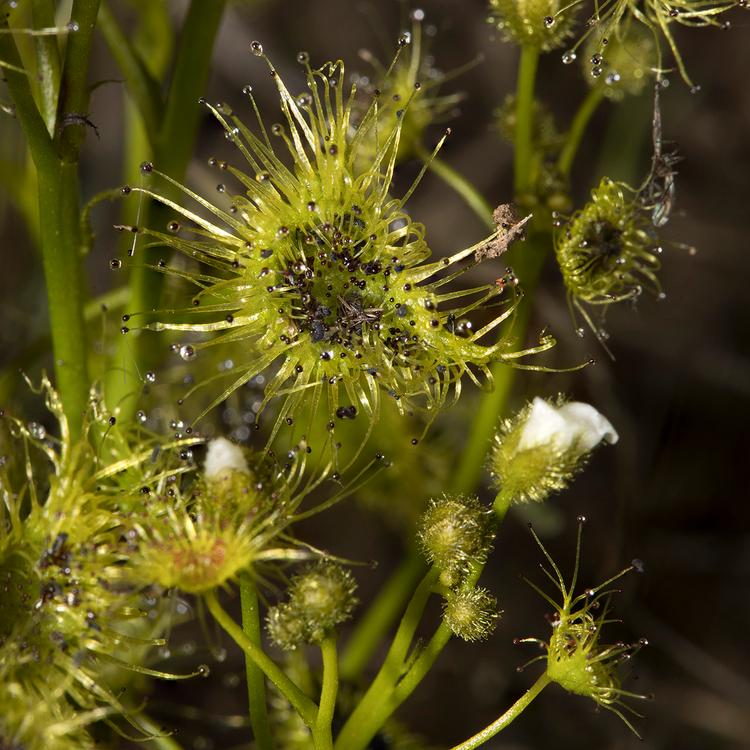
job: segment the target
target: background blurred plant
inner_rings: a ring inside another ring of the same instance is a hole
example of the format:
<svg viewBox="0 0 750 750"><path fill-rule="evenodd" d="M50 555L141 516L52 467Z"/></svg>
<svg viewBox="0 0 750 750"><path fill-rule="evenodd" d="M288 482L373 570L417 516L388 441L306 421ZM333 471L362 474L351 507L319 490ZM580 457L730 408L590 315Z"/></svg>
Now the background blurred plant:
<svg viewBox="0 0 750 750"><path fill-rule="evenodd" d="M21 748L125 747L136 741L163 748L227 746L354 748L458 743L463 750L491 741L580 746L580 722L592 731L591 747L627 742L623 725L579 714L585 701L535 699L552 682L618 714L653 745L739 747L750 730L740 708L749 691L741 676L718 662L743 642L668 617L672 601L691 612L692 576L673 574L681 533L704 517L725 525L684 491L731 494L719 456L705 451L705 420L732 431L707 372L724 387L736 371L686 337L682 308L695 329L698 306L640 301L642 287L692 301L687 264L695 245L731 247L731 214L741 217L742 182L713 203L695 187L718 184L720 151L687 136L686 189L670 139L685 107L717 130L732 155L747 146L714 99L734 81L704 53L688 66L691 38L679 39L679 25L727 28L741 2L492 3L456 12L454 7L284 7L271 3L28 0L1 3L0 60L5 82L1 169L8 366L2 372L0 577L5 593L0 635L0 744ZM539 615L507 577L539 562L523 535L511 533L516 519L532 520L561 601L540 590L552 612L538 681L513 674L505 647L518 633L539 632ZM601 440L617 441L621 444L593 462L571 491L592 519L590 561L579 556L569 585L547 551L574 513L544 499L568 486ZM639 693L622 685L620 671L646 630L656 647L639 656L649 690L665 696L647 722L632 723L625 713ZM649 554L655 561L638 592L627 585L627 622L611 625L609 590L624 557ZM664 426L690 424L677 402L708 410L694 439L684 428L660 454L646 448ZM729 332L719 317L726 308L701 295L705 330ZM666 361L691 374L693 386L672 393ZM705 72L705 98L688 102L689 70ZM712 561L718 609L732 567ZM48 369L39 397L16 372ZM586 403L538 395L565 391L593 400L616 426ZM676 664L697 680L674 700ZM655 319L648 334L627 308L637 303ZM49 317L27 301L40 293L43 268ZM603 627L636 644L601 645ZM370 52L372 28L388 27L381 50ZM532 703L544 721L514 721ZM213 171L188 166L197 149ZM331 21L352 29L333 44ZM205 677L180 694L175 679ZM608 580L577 594L578 579ZM732 276L721 279L722 301L731 299ZM723 220L700 240L708 214ZM702 31L691 44L709 49L711 34ZM486 21L510 45L488 38ZM654 556L666 538L674 554ZM469 657L450 639L472 643ZM699 452L709 467L695 475Z"/></svg>

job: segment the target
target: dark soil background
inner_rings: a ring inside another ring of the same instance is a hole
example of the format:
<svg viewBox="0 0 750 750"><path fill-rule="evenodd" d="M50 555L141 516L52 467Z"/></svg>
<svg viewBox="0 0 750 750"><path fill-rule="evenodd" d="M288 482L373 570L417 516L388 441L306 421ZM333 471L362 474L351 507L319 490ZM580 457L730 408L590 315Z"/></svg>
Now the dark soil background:
<svg viewBox="0 0 750 750"><path fill-rule="evenodd" d="M750 104L750 13L736 12L731 31L687 30L678 36L690 72L703 88L693 96L676 75L662 97L664 136L681 150L675 213L665 232L662 280L668 298L660 303L644 295L635 310L625 304L611 311L607 324L616 361L611 363L591 339L575 337L559 276L551 265L534 300L534 331L547 324L560 341L552 361L563 366L595 356L599 364L576 375L520 375L513 400L561 391L594 404L613 421L622 438L616 448L601 450L570 491L550 501L535 521L553 557L569 570L572 564L577 514L586 515L582 584L593 585L638 557L645 562L645 573L627 577L614 608L624 623L612 626L613 640L647 637L650 644L634 659L632 690L656 695L636 722L645 740L641 744L616 717L552 686L523 717L486 747L513 750L548 748L708 750L750 748L750 657L750 509L748 483L750 388L749 244ZM548 635L545 604L517 575L522 572L540 582L540 554L526 528L527 514L514 511L504 525L482 582L498 595L504 615L492 640L478 646L453 641L419 691L405 705L398 716L430 746L450 746L467 738L501 713L536 677L535 666L519 674L515 668L534 655L532 648L511 644L515 637ZM275 89L247 45L258 38L293 91L302 85L294 54L307 49L314 63L341 56L351 71L365 69L356 52L365 46L387 61L399 30L408 28L406 3L384 0L363 5L346 0L267 0L230 4L215 50L207 98L245 105L239 89L251 81L269 124L278 113ZM437 32L430 48L440 68L450 70L482 53L485 59L444 89L467 94L441 157L475 183L493 205L511 198L511 150L492 127L492 112L514 88L517 48L492 37L482 1L431 0L420 3ZM153 710L167 724L184 725L180 741L196 750L240 746L247 733L216 717L242 715L245 707L239 654L230 649L227 660L207 679L157 688ZM651 98L602 106L587 133L574 174L574 194L580 203L604 173L638 182L649 166ZM42 267L16 211L0 197L2 352L10 363L45 326ZM352 503L309 524L306 539L343 557L379 561L378 569L357 568L363 601L368 599L399 561L403 546L383 518ZM84 155L82 188L86 197L121 181L122 87L114 82L95 91L89 115L101 133L88 139ZM412 203L413 215L428 226L428 239L439 256L477 242L485 230L458 197L428 173ZM565 125L587 89L579 66L563 66L555 52L542 61L538 92ZM230 149L215 123L206 117L188 183L208 195L216 180L207 170L204 157ZM101 293L113 282L106 263L117 251L117 235L105 228L117 219L102 209L99 236L89 261L93 290ZM460 418L472 414L477 398L468 387L463 408L442 425L454 445L461 444ZM96 46L96 79L120 79L103 44ZM19 140L8 118L0 124L5 151ZM405 484L393 503L406 503L414 488ZM696 246L696 256L670 244L669 240ZM39 373L41 358L26 361L29 373ZM406 185L414 170L407 164L398 179ZM187 713L168 707L174 701L196 709ZM202 640L200 632L179 634L175 638ZM637 153L637 162L623 160L623 153ZM184 6L175 2L176 20Z"/></svg>

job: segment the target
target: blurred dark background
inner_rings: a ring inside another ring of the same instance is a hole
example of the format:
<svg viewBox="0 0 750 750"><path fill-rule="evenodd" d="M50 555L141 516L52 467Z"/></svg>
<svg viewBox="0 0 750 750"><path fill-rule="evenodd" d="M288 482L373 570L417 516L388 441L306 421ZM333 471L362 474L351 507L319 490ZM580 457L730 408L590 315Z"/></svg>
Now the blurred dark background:
<svg viewBox="0 0 750 750"><path fill-rule="evenodd" d="M641 297L636 310L623 304L609 312L607 326L616 360L610 362L592 339L575 337L555 265L548 266L535 299L532 331L548 325L560 342L550 362L564 366L595 355L598 364L574 375L521 374L516 383L514 405L528 397L562 392L593 404L611 419L621 435L617 447L600 451L572 488L532 516L554 559L571 568L577 515L585 514L582 585L593 585L638 557L645 562L644 574L628 576L614 607L624 621L609 633L614 640L647 637L650 644L634 660L632 690L656 695L636 724L646 740L642 745L617 718L586 701L550 687L527 713L487 746L509 750L531 748L728 750L750 747L750 656L750 518L747 463L750 450L750 343L748 234L750 86L750 14L734 12L732 30L679 30L679 44L700 92L692 95L676 75L662 97L665 139L676 142L681 152L675 213L665 231L662 278L666 300ZM434 747L455 745L491 721L535 679L535 667L518 674L515 668L534 655L532 648L512 645L514 637L548 636L544 602L517 577L520 571L540 582L540 554L526 528L527 513L513 511L503 526L482 582L498 596L504 615L492 640L478 646L452 641L428 678L398 716ZM207 98L242 105L241 87L252 82L267 123L278 113L275 89L247 45L258 38L293 91L302 85L295 52L305 48L316 63L341 56L351 71L365 69L356 52L365 46L387 61L412 6L393 0L361 4L344 0L231 3L217 40ZM514 88L518 49L493 37L482 1L431 0L419 3L436 32L429 50L442 70L452 70L482 53L484 60L444 88L466 93L442 157L476 185L493 205L510 199L512 151L492 127L493 111ZM3 365L11 366L46 326L42 268L17 209L0 196L1 267L0 302ZM587 134L572 178L578 206L604 173L638 182L649 166L651 98L602 105ZM185 725L181 741L197 750L240 745L247 730L217 729L216 715L242 715L245 705L239 656L232 650L209 680L157 688L154 706L180 702L198 709L187 721L164 707L162 720ZM343 557L380 563L355 571L366 602L404 553L400 538L381 516L352 502L308 524L304 538ZM94 91L90 115L101 135L88 137L83 159L83 190L86 197L121 182L123 89L106 47L98 43L92 77L114 81ZM477 242L486 230L456 195L428 173L410 205L438 256ZM580 67L562 65L556 52L542 60L538 92L564 127L587 90ZM116 206L97 213L98 237L88 262L93 293L104 292L113 284L107 261L117 253ZM206 116L187 182L208 195L216 181L205 166L207 157L230 149L218 127ZM479 397L468 390L461 408L441 426L452 457L461 445L461 419L472 414ZM14 122L2 122L4 160L19 144ZM393 503L407 503L414 488L405 482ZM26 356L25 367L35 376L44 358ZM396 183L406 185L415 170L406 165ZM696 246L697 255L670 244L670 240ZM176 23L185 4L173 2ZM20 388L4 398L25 399Z"/></svg>

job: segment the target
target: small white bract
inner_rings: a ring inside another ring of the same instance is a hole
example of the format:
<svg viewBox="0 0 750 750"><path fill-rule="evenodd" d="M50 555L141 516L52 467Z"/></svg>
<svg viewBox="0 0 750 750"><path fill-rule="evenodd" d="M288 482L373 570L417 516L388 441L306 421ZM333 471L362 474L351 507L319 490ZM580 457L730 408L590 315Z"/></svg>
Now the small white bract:
<svg viewBox="0 0 750 750"><path fill-rule="evenodd" d="M559 450L564 451L574 446L580 451L589 452L603 440L610 444L616 443L619 437L612 425L603 415L590 405L582 402L567 402L560 406L555 406L537 396L532 403L518 443L518 450L527 450L547 445L552 445Z"/></svg>
<svg viewBox="0 0 750 750"><path fill-rule="evenodd" d="M220 437L209 441L204 467L204 475L207 480L216 480L225 475L227 471L234 471L246 474L250 474L248 463L241 448L224 437Z"/></svg>

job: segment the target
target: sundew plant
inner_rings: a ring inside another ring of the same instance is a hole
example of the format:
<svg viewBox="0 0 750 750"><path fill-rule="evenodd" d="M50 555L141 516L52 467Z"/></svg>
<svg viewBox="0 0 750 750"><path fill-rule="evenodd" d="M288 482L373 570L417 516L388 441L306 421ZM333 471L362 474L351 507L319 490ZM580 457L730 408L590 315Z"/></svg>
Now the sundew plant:
<svg viewBox="0 0 750 750"><path fill-rule="evenodd" d="M682 27L727 28L746 6L744 0L490 0L478 33L515 65L515 87L499 83L483 92L486 121L465 123L462 78L490 63L469 47L455 69L440 62L440 30L466 31L459 3L436 10L388 2L365 7L374 50L337 49L342 28L325 2L311 3L329 31L296 50L281 34L253 29L255 3L220 0L0 0L1 209L13 217L2 243L4 265L21 233L37 254L47 301L37 304L40 332L1 373L0 443L0 750L150 747L352 750L449 746L462 750L497 745L532 718L541 692L564 708L577 699L601 711L584 719L593 728L610 721L623 742L648 732L650 684L631 682L645 638L632 637L617 612L617 594L643 562L607 564L582 586L586 540L611 519L605 504L584 535L584 518L559 495L619 440L616 418L577 398L581 379L602 361L617 370L618 341L606 318L633 312L641 298L665 299L661 262L688 263L694 248L671 235L682 155L669 139L668 98L677 87L696 92L700 67L682 54ZM462 654L461 680L480 680L490 638L533 646L527 665L491 663L496 691L461 726L464 736L422 736L410 726L409 699L429 691L450 651ZM507 538L520 533L512 518L534 522L529 545L541 566L521 573L548 616L532 620L509 606L497 575L519 571ZM590 122L603 108L628 113L639 144L617 150L629 169L591 168ZM452 165L453 143L470 149L472 135L511 155L504 192L482 190ZM580 76L573 117L560 117L539 92L540 65L552 80ZM579 520L573 567L555 562L545 541L562 517ZM230 89L212 74L220 28L234 34ZM371 530L387 535L401 559L372 559ZM122 169L95 169L114 148ZM545 727L544 747L558 741L555 726Z"/></svg>

